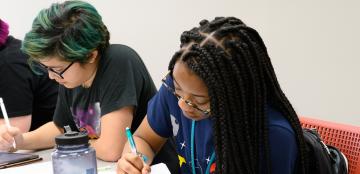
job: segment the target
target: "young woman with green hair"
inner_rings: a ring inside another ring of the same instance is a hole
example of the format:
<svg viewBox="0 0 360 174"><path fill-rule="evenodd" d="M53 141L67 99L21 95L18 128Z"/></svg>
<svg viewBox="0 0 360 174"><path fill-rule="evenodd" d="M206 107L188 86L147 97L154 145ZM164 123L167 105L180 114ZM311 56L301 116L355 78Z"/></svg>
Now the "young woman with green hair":
<svg viewBox="0 0 360 174"><path fill-rule="evenodd" d="M52 121L29 133L21 134L17 128L7 129L0 134L0 150L9 150L14 137L18 149L39 149L54 147L54 137L64 132L63 126L69 125L73 130L86 131L91 139L91 146L95 148L97 157L107 161L115 161L119 159L126 141L125 128L130 127L133 132L140 124L146 113L148 100L156 93L156 88L143 62L137 53L127 46L118 44L109 44L109 33L96 9L91 4L80 1L66 1L62 3L54 3L49 8L41 10L33 22L32 29L26 35L21 49L31 57L30 63L36 72L48 72L48 76L60 84L58 101L54 116ZM172 162L167 152L173 149L169 146L164 146L163 154L158 157L164 157L162 161L168 164ZM176 165L177 161L172 163Z"/></svg>

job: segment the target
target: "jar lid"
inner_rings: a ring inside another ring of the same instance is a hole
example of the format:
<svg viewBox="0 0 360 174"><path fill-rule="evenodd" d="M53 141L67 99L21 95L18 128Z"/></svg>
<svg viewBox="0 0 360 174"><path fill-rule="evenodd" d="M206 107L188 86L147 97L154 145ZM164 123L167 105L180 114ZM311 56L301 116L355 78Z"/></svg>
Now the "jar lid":
<svg viewBox="0 0 360 174"><path fill-rule="evenodd" d="M75 145L88 144L88 137L87 133L81 133L73 131L72 131L62 134L55 137L55 141L57 145Z"/></svg>

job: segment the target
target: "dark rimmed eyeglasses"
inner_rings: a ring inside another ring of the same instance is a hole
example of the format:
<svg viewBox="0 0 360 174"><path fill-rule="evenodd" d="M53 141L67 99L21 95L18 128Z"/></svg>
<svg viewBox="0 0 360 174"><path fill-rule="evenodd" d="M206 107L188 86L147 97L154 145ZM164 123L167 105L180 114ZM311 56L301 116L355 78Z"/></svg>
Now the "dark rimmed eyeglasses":
<svg viewBox="0 0 360 174"><path fill-rule="evenodd" d="M166 81L167 77L171 76L171 71L169 71L165 77L161 80L163 85L179 100L181 100L185 102L185 104L186 104L191 107L199 111L205 115L208 116L210 116L210 109L208 109L204 110L200 108L195 104L189 100L184 99L184 98L175 92L175 89L174 89L166 83Z"/></svg>
<svg viewBox="0 0 360 174"><path fill-rule="evenodd" d="M67 70L74 64L74 61L70 63L65 69L60 72L57 71L52 68L45 65L39 62L38 63L40 66L42 68L49 72L56 74L57 76L63 79L64 79L63 75L66 71Z"/></svg>

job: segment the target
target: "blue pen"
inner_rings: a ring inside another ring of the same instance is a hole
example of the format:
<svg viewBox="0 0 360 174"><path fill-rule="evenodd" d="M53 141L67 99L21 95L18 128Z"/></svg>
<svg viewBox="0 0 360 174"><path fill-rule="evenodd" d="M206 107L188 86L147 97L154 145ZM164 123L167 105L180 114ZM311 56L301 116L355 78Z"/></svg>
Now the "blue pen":
<svg viewBox="0 0 360 174"><path fill-rule="evenodd" d="M132 135L131 131L129 127L126 127L126 135L128 139L130 145L131 151L133 154L138 155L136 147L135 142ZM147 162L147 157L144 155L140 154L145 163Z"/></svg>

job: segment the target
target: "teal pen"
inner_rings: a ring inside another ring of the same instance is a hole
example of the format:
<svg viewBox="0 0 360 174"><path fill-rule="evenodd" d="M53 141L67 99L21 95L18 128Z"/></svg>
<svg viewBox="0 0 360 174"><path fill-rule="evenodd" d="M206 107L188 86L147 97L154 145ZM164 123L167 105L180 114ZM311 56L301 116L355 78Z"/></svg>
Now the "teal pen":
<svg viewBox="0 0 360 174"><path fill-rule="evenodd" d="M129 127L126 127L126 135L130 144L130 146L132 153L135 153L133 154L137 155L137 151L133 137L131 131Z"/></svg>
<svg viewBox="0 0 360 174"><path fill-rule="evenodd" d="M131 131L129 127L126 127L126 135L130 145L131 151L133 154L138 155L136 147L135 142L132 135ZM141 154L141 156L145 163L147 162L147 158L146 156Z"/></svg>

